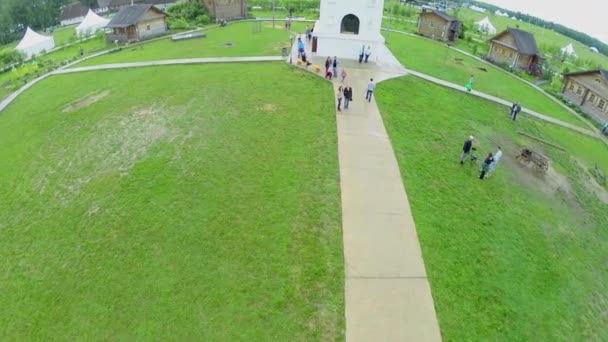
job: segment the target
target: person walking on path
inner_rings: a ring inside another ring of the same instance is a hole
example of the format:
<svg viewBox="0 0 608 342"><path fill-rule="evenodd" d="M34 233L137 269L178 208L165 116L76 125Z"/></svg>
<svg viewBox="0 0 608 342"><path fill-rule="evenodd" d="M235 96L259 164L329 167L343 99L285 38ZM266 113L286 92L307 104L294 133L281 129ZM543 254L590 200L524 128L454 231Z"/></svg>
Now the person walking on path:
<svg viewBox="0 0 608 342"><path fill-rule="evenodd" d="M474 75L471 75L469 81L466 85L465 87L469 93L470 92L473 90L474 79Z"/></svg>
<svg viewBox="0 0 608 342"><path fill-rule="evenodd" d="M359 52L359 63L360 65L363 61L363 60L365 53L365 45L362 45L362 46Z"/></svg>
<svg viewBox="0 0 608 342"><path fill-rule="evenodd" d="M341 112L341 104L344 97L344 91L342 86L339 86L337 93L337 101L338 99L337 111Z"/></svg>
<svg viewBox="0 0 608 342"><path fill-rule="evenodd" d="M490 166L493 162L494 161L492 153L489 153L487 157L484 161L482 165L482 168L480 174L479 179L483 180L488 172L490 168Z"/></svg>
<svg viewBox="0 0 608 342"><path fill-rule="evenodd" d="M488 176L490 176L496 169L500 160L501 159L503 154L502 150L500 146L498 146L498 150L497 151L493 157L493 161L490 167Z"/></svg>
<svg viewBox="0 0 608 342"><path fill-rule="evenodd" d="M344 109L349 109L349 105L352 100L352 89L350 86L346 86L344 89Z"/></svg>
<svg viewBox="0 0 608 342"><path fill-rule="evenodd" d="M305 51L305 47L304 43L301 38L298 38L298 58L302 57L301 56Z"/></svg>
<svg viewBox="0 0 608 342"><path fill-rule="evenodd" d="M336 56L335 55L332 63L333 69L333 74L337 79L338 75L338 67L339 63Z"/></svg>
<svg viewBox="0 0 608 342"><path fill-rule="evenodd" d="M466 158L470 155L474 139L473 135L472 137L471 135L465 142L462 149L462 152L460 160L460 164L463 165Z"/></svg>
<svg viewBox="0 0 608 342"><path fill-rule="evenodd" d="M309 41L310 41L310 37L311 33L310 27L307 25L306 24L305 35L306 39Z"/></svg>
<svg viewBox="0 0 608 342"><path fill-rule="evenodd" d="M369 83L368 83L366 96L366 100L368 100L368 102L371 102L374 90L375 90L376 86L375 82L374 82L373 78L371 78Z"/></svg>
<svg viewBox="0 0 608 342"><path fill-rule="evenodd" d="M606 121L606 122L602 128L601 131L602 134L607 135L608 133L608 121Z"/></svg>
<svg viewBox="0 0 608 342"><path fill-rule="evenodd" d="M368 63L369 58L371 55L371 46L368 45L368 46L365 52L365 63Z"/></svg>
<svg viewBox="0 0 608 342"><path fill-rule="evenodd" d="M329 57L327 57L325 64L325 69L326 75L332 63L331 58Z"/></svg>
<svg viewBox="0 0 608 342"><path fill-rule="evenodd" d="M521 107L522 106L517 103L513 103L512 108L511 106L511 111L510 116L511 114L511 119L514 121L516 121L517 116L522 109Z"/></svg>
<svg viewBox="0 0 608 342"><path fill-rule="evenodd" d="M347 75L347 73L345 69L343 69L341 75L341 83L344 83L346 79Z"/></svg>

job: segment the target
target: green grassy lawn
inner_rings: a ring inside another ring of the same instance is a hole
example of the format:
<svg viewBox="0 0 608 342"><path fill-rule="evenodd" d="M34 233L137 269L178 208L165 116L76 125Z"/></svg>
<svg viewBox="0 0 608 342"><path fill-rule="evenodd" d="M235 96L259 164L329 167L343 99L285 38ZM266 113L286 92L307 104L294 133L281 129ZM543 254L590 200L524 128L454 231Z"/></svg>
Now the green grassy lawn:
<svg viewBox="0 0 608 342"><path fill-rule="evenodd" d="M54 30L52 34L55 42L56 46L61 46L69 43L73 41L77 38L75 29L77 25L68 26L60 27Z"/></svg>
<svg viewBox="0 0 608 342"><path fill-rule="evenodd" d="M534 34L538 44L552 45L556 45L561 48L572 43L577 54L580 58L587 59L596 63L604 68L608 68L608 57L598 53L591 52L588 47L577 41L560 34L554 31L524 22L517 21L509 18L496 16L492 13L479 13L466 8L460 8L458 16L466 25L481 20L487 16L499 33L509 27L515 28L517 24L520 29L528 31Z"/></svg>
<svg viewBox="0 0 608 342"><path fill-rule="evenodd" d="M310 11L304 10L306 11L298 11L294 12L294 17L303 17L307 19L311 19L311 20L319 18L319 11ZM272 10L251 10L248 12L250 16L262 18L272 18L273 14ZM289 16L289 10L276 10L275 13L275 18L279 19L283 19L283 20Z"/></svg>
<svg viewBox="0 0 608 342"><path fill-rule="evenodd" d="M546 115L554 117L560 120L588 128L585 124L576 116L540 92L503 71L464 55L452 49L448 49L445 44L427 39L400 34L391 33L389 37L389 47L394 54L406 67L453 83L465 85L468 81L471 74L475 75L475 89L510 101L518 101L526 107ZM464 59L461 64L455 62L455 58ZM478 68L486 68L486 73Z"/></svg>
<svg viewBox="0 0 608 342"><path fill-rule="evenodd" d="M208 37L206 38L174 42L169 38L140 45L132 48L126 47L123 51L98 57L78 64L78 66L96 65L114 63L186 58L209 57L255 56L280 56L282 47L289 47L290 43L289 38L291 33L283 28L283 24L278 22L276 28L272 29L272 24L268 22L261 23L262 27L261 32L254 32L255 23L249 22L231 24L223 28L219 27L206 30ZM305 25L301 23L294 23L292 29L297 32L303 32ZM232 46L227 46L226 43L232 43Z"/></svg>
<svg viewBox="0 0 608 342"><path fill-rule="evenodd" d="M608 214L605 203L586 190L587 179L579 163L589 166L596 162L608 171L608 148L601 142L525 116L513 124L503 107L410 77L380 83L377 99L398 159L417 227L443 336L445 341L602 341L608 339L608 272L606 268L608 245ZM458 162L463 141L472 133L481 154L496 151L496 144L502 144L505 154L496 174L483 182L478 179L479 168L470 165L460 166ZM543 177L519 165L514 157L521 146L529 146L551 158L554 171ZM566 153L517 134L517 129L567 148Z"/></svg>
<svg viewBox="0 0 608 342"><path fill-rule="evenodd" d="M160 67L54 76L36 85L0 115L0 159L11 162L0 163L0 280L0 335L3 340L96 339L119 340L343 340L344 319L343 263L336 128L331 86L317 77L279 63ZM292 96L299 93L306 88L306 102ZM225 82L229 74L239 75L238 82Z"/></svg>

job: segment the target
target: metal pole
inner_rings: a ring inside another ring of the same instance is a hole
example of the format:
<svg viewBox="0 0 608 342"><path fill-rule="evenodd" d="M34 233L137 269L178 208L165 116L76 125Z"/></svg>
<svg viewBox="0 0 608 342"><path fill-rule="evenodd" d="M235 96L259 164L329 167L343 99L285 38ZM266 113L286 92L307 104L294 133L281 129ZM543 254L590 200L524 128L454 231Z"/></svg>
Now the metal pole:
<svg viewBox="0 0 608 342"><path fill-rule="evenodd" d="M273 30L275 27L275 4L276 0L273 0L272 3L272 18Z"/></svg>

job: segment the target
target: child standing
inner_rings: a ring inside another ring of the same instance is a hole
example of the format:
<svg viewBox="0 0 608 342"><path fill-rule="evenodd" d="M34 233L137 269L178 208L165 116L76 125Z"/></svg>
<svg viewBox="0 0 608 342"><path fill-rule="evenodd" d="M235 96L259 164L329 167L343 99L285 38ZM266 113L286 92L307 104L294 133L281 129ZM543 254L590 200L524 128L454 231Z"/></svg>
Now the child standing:
<svg viewBox="0 0 608 342"><path fill-rule="evenodd" d="M341 83L344 83L347 76L347 72L345 70L344 68L341 74Z"/></svg>
<svg viewBox="0 0 608 342"><path fill-rule="evenodd" d="M474 80L474 75L471 75L469 81L466 85L467 86L465 86L468 92L471 92L473 88Z"/></svg>

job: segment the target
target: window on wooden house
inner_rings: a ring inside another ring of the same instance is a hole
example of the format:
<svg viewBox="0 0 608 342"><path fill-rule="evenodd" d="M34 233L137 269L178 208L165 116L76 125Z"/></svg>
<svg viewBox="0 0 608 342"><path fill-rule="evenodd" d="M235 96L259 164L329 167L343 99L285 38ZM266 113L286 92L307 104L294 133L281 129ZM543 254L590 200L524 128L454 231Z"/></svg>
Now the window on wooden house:
<svg viewBox="0 0 608 342"><path fill-rule="evenodd" d="M590 103L591 102L595 102L596 98L596 95L595 94L591 94L589 98Z"/></svg>
<svg viewBox="0 0 608 342"><path fill-rule="evenodd" d="M604 100L600 100L598 106L599 109L604 110L606 106L606 102Z"/></svg>
<svg viewBox="0 0 608 342"><path fill-rule="evenodd" d="M148 31L152 29L151 28L150 25L147 25L147 29Z"/></svg>

